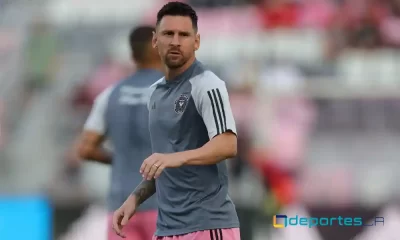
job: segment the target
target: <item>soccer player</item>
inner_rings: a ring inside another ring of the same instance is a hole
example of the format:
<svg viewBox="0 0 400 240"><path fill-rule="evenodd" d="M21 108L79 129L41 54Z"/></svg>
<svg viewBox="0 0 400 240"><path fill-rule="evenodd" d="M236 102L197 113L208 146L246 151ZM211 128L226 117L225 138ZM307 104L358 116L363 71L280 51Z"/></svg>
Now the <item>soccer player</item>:
<svg viewBox="0 0 400 240"><path fill-rule="evenodd" d="M133 188L143 180L139 172L143 159L149 156L152 152L148 127L148 110L146 104L146 95L150 86L163 76L158 69L162 69L160 57L157 52L152 46L152 35L155 28L147 26L142 26L133 30L130 35L130 44L133 59L137 67L137 71L131 76L106 89L96 99L90 115L85 124L79 145L79 153L80 157L112 165L109 199L109 209L111 213L117 209L131 193ZM146 240L151 238L156 228L157 214L156 198L152 198L140 206L138 214L128 223L127 234L128 238L134 240ZM108 239L111 240L120 238L112 231L112 214L110 214ZM107 153L102 147L102 143L106 140L111 143L113 150L112 154Z"/></svg>
<svg viewBox="0 0 400 240"><path fill-rule="evenodd" d="M197 14L188 4L177 2L169 2L158 12L156 30L153 36L153 46L157 49L165 66L165 76L151 86L151 92L149 100L149 125L153 154L144 160L140 171L144 178L142 182L127 199L123 205L114 213L113 226L116 233L124 238L122 229L134 214L137 208L156 192L158 204L158 212L157 229L152 240L240 240L239 222L234 205L228 193L228 174L225 160L234 157L237 152L237 144L236 129L225 83L212 72L206 69L195 57L195 51L199 49L200 41L197 25Z"/></svg>

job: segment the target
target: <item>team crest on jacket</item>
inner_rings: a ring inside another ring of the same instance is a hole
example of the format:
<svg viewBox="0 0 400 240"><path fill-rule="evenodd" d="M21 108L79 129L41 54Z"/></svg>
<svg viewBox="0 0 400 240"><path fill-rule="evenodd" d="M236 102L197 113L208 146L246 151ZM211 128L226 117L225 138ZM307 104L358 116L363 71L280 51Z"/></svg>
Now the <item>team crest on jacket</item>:
<svg viewBox="0 0 400 240"><path fill-rule="evenodd" d="M175 101L175 105L174 109L176 113L183 113L187 105L189 100L189 96L185 94L181 94L179 98Z"/></svg>

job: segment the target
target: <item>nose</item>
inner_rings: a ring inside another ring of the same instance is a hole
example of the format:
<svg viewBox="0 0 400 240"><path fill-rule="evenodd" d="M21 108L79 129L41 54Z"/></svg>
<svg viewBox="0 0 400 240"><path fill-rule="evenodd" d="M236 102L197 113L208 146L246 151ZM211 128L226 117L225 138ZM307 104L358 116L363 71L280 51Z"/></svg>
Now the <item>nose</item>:
<svg viewBox="0 0 400 240"><path fill-rule="evenodd" d="M179 46L180 45L179 36L178 34L174 34L174 35L171 41L171 45L175 46Z"/></svg>

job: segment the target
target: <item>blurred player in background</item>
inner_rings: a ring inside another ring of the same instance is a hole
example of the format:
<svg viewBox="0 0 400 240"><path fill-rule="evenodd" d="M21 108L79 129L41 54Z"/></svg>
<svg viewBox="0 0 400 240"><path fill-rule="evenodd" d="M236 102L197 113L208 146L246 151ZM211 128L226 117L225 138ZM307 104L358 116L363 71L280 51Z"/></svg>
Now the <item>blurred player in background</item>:
<svg viewBox="0 0 400 240"><path fill-rule="evenodd" d="M114 214L113 225L116 232L123 237L122 227L129 231L126 225L131 217L135 214L136 209L155 193L157 194L158 210L157 230L153 240L240 240L239 223L235 207L228 193L228 176L226 159L236 156L237 150L236 128L225 83L212 72L206 69L195 57L195 52L200 46L200 37L197 26L197 14L189 5L179 2L169 2L158 12L156 31L153 38L153 46L157 48L166 69L166 76L152 85L148 106L149 110L150 132L152 146L154 154L144 160L141 170L144 180Z"/></svg>
<svg viewBox="0 0 400 240"><path fill-rule="evenodd" d="M111 213L119 207L130 194L133 188L142 181L139 170L143 160L151 154L151 146L148 125L148 110L146 104L145 97L150 85L162 77L161 68L161 62L158 54L152 46L151 41L154 28L147 26L142 26L133 30L130 35L130 44L132 55L137 71L131 76L106 89L96 99L93 107L85 125L79 144L79 154L82 158L112 165L111 186L109 197L109 209ZM138 214L129 221L126 234L130 240L146 240L151 238L155 230L157 217L157 207L155 198L151 198L139 208ZM102 144L106 140L110 142L113 149L112 153L105 151ZM108 239L111 240L119 238L113 231L109 231ZM110 215L110 228L112 215Z"/></svg>

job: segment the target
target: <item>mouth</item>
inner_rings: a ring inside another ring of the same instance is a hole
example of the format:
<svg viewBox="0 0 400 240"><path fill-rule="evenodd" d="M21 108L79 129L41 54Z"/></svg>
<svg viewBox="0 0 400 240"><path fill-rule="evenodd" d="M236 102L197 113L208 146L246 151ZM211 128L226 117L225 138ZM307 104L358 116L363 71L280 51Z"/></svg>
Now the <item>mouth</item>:
<svg viewBox="0 0 400 240"><path fill-rule="evenodd" d="M180 56L181 55L180 51L169 51L168 54L171 55L176 56Z"/></svg>

